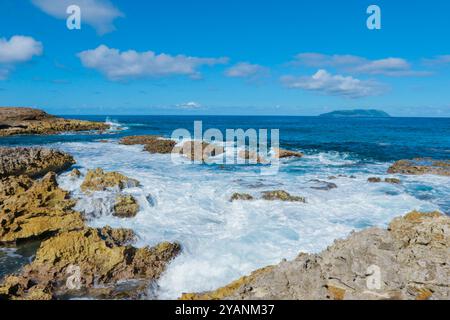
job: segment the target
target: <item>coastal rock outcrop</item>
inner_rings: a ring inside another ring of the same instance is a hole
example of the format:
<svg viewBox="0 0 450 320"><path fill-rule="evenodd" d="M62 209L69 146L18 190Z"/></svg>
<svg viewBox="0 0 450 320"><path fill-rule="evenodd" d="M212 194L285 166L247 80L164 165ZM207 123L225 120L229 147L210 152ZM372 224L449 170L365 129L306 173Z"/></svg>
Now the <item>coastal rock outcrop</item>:
<svg viewBox="0 0 450 320"><path fill-rule="evenodd" d="M386 178L383 180L379 177L369 177L367 181L370 183L380 183L384 181L385 183L396 184L401 184L401 181L399 179L395 178Z"/></svg>
<svg viewBox="0 0 450 320"><path fill-rule="evenodd" d="M11 176L27 175L33 178L42 176L50 172L55 172L57 173L66 170L75 163L73 157L65 153L56 150L41 148L0 148L0 178Z"/></svg>
<svg viewBox="0 0 450 320"><path fill-rule="evenodd" d="M450 299L450 217L437 212L428 213L412 212L405 216L394 219L390 224L387 230L372 228L360 232L352 233L346 240L337 240L330 247L318 254L309 254L301 253L294 261L283 261L278 265L261 269L226 286L211 292L186 294L181 297L186 300L203 299L301 299L339 300L346 299Z"/></svg>
<svg viewBox="0 0 450 320"><path fill-rule="evenodd" d="M129 240L130 231L126 230L112 232L108 230L85 227L79 230L63 232L41 243L33 262L25 266L19 275L7 277L0 287L0 296L9 299L50 299L68 295L77 296L95 295L101 287L103 294L108 288L108 296L114 296L114 292L119 283L129 280L145 282L143 288L151 282L159 278L169 262L180 252L180 246L176 243L163 242L153 247L137 248L127 245L123 245L124 240Z"/></svg>
<svg viewBox="0 0 450 320"><path fill-rule="evenodd" d="M303 153L294 151L277 148L277 149L273 150L275 151L275 157L278 158L286 158L293 157L300 158L304 156L304 154Z"/></svg>
<svg viewBox="0 0 450 320"><path fill-rule="evenodd" d="M401 160L396 162L388 169L388 173L394 174L395 173L411 175L436 174L437 175L450 176L450 160L435 160L427 158L418 158L411 160Z"/></svg>
<svg viewBox="0 0 450 320"><path fill-rule="evenodd" d="M118 195L115 200L114 211L113 215L118 217L125 218L135 217L139 210L139 206L135 198L131 195Z"/></svg>
<svg viewBox="0 0 450 320"><path fill-rule="evenodd" d="M94 130L99 131L103 131L109 129L109 125L103 123L79 120L72 120L55 117L46 113L43 111L38 109L17 107L0 107L0 136L6 136L32 134L54 134L73 131L90 131Z"/></svg>
<svg viewBox="0 0 450 320"><path fill-rule="evenodd" d="M238 153L238 157L245 160L248 160L249 163L264 164L267 162L264 158L257 153L257 152L249 150L240 150Z"/></svg>
<svg viewBox="0 0 450 320"><path fill-rule="evenodd" d="M139 181L129 178L122 174L117 172L106 172L100 168L88 171L84 180L80 187L83 192L87 193L91 193L97 191L103 191L109 189L115 189L119 191L129 187L135 187L139 186Z"/></svg>
<svg viewBox="0 0 450 320"><path fill-rule="evenodd" d="M294 196L283 190L275 190L273 191L268 191L262 192L262 199L272 201L278 200L280 201L297 202L301 202L305 203L306 201L307 200L303 197L298 196Z"/></svg>
<svg viewBox="0 0 450 320"><path fill-rule="evenodd" d="M188 141L179 146L174 148L173 152L181 154L191 160L196 161L206 161L210 158L224 153L224 148L220 146L212 144L202 141Z"/></svg>
<svg viewBox="0 0 450 320"><path fill-rule="evenodd" d="M244 193L235 193L231 196L230 200L231 202L236 201L249 201L254 199L254 197L252 195Z"/></svg>
<svg viewBox="0 0 450 320"><path fill-rule="evenodd" d="M25 176L2 178L0 182L0 243L14 242L46 237L59 231L71 230L79 228L83 226L84 222L81 214L72 210L76 203L69 198L69 193L59 188L54 173L49 173L41 180L33 181L29 177Z"/></svg>
<svg viewBox="0 0 450 320"><path fill-rule="evenodd" d="M161 137L162 136L154 135L145 135L143 136L129 136L122 138L119 142L120 144L127 145L144 145L154 143L154 141L160 139Z"/></svg>

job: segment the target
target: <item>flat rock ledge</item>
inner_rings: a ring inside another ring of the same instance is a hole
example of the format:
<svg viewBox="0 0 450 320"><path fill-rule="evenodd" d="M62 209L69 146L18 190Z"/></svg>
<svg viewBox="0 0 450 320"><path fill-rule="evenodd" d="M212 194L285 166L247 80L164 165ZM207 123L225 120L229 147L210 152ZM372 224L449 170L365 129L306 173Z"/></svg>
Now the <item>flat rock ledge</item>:
<svg viewBox="0 0 450 320"><path fill-rule="evenodd" d="M394 219L386 230L374 228L352 233L346 240L339 240L319 254L309 254L301 253L294 261L283 261L279 265L263 268L226 286L210 292L182 294L181 299L188 300L232 299L244 300L273 299L277 300L290 299L348 300L357 299L450 299L450 218L438 212L422 213L413 211L405 216Z"/></svg>
<svg viewBox="0 0 450 320"><path fill-rule="evenodd" d="M2 147L0 150L0 178L11 176L27 175L33 178L43 176L49 172L54 172L58 173L71 167L75 162L72 156L56 150L41 148L10 148Z"/></svg>
<svg viewBox="0 0 450 320"><path fill-rule="evenodd" d="M435 160L427 158L418 158L411 160L401 160L396 162L388 169L388 173L394 174L396 173L400 174L413 175L419 175L430 174L446 176L450 176L450 160Z"/></svg>
<svg viewBox="0 0 450 320"><path fill-rule="evenodd" d="M16 107L0 107L0 137L4 136L23 135L29 135L36 134L41 135L56 134L66 132L93 131L104 131L110 128L110 126L104 123L88 121L65 119L52 116L39 109Z"/></svg>

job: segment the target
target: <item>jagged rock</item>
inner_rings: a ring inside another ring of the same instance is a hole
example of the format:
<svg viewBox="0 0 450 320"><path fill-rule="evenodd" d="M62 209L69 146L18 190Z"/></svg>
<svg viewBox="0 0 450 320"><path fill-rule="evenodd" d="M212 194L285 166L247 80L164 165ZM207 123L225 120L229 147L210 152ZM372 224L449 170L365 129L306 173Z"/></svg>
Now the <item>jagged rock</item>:
<svg viewBox="0 0 450 320"><path fill-rule="evenodd" d="M154 143L156 139L157 140L161 138L161 136L155 135L146 135L142 136L129 136L122 138L119 142L120 144L127 145L145 145Z"/></svg>
<svg viewBox="0 0 450 320"><path fill-rule="evenodd" d="M2 191L0 193L0 242L13 242L45 237L62 230L72 230L83 226L84 222L80 214L72 210L75 202L69 198L69 193L59 188L56 181L56 175L53 173L48 173L42 180L34 182L25 176L4 178L0 180L0 186Z"/></svg>
<svg viewBox="0 0 450 320"><path fill-rule="evenodd" d="M450 160L436 160L425 158L419 158L411 160L401 160L396 162L388 169L388 173L394 174L395 173L411 175L436 174L437 175L450 176Z"/></svg>
<svg viewBox="0 0 450 320"><path fill-rule="evenodd" d="M115 189L122 190L129 187L135 187L139 186L139 181L127 177L117 172L106 172L100 168L93 170L89 170L86 175L85 179L80 187L83 192L88 193L96 191L103 191L107 189Z"/></svg>
<svg viewBox="0 0 450 320"><path fill-rule="evenodd" d="M395 184L399 184L402 182L399 179L395 178L385 178L384 180L385 183ZM378 177L369 177L367 181L371 183L380 183L384 181Z"/></svg>
<svg viewBox="0 0 450 320"><path fill-rule="evenodd" d="M173 152L181 154L185 156L191 160L198 161L207 161L209 157L213 157L224 153L224 148L220 146L212 144L202 141L186 141L182 146L178 146L173 149Z"/></svg>
<svg viewBox="0 0 450 320"><path fill-rule="evenodd" d="M136 240L136 236L133 230L129 229L114 229L108 226L106 226L98 230L102 238L107 244L107 245L111 247L116 246L122 246L132 244Z"/></svg>
<svg viewBox="0 0 450 320"><path fill-rule="evenodd" d="M249 160L250 164L251 163L263 164L267 162L267 161L256 152L248 150L240 150L238 153L238 157L242 159Z"/></svg>
<svg viewBox="0 0 450 320"><path fill-rule="evenodd" d="M111 289L111 294L120 283L129 280L145 280L146 284L159 278L169 262L181 251L178 244L165 242L151 248L147 247L139 249L129 246L124 246L119 243L126 237L123 232L118 236L113 236L109 230L105 241L104 229L85 228L79 230L63 232L43 242L37 252L34 261L27 265L18 276L8 277L0 287L0 295L9 299L25 299L33 296L33 292L39 292L44 287L54 299L59 296L95 293L98 286ZM75 274L79 279L70 279ZM71 287L67 284L76 284Z"/></svg>
<svg viewBox="0 0 450 320"><path fill-rule="evenodd" d="M109 125L102 123L78 120L72 120L54 117L38 109L14 107L0 107L0 136L6 136L32 134L54 134L71 131L85 131L98 130L103 131L109 129Z"/></svg>
<svg viewBox="0 0 450 320"><path fill-rule="evenodd" d="M69 174L70 177L74 179L79 178L81 176L81 172L77 169L76 168L72 170Z"/></svg>
<svg viewBox="0 0 450 320"><path fill-rule="evenodd" d="M262 198L265 200L275 201L276 200L292 202L301 202L305 203L306 199L303 197L290 195L288 192L281 190L276 190L274 191L268 191L262 192Z"/></svg>
<svg viewBox="0 0 450 320"><path fill-rule="evenodd" d="M54 172L58 173L67 169L75 163L73 157L65 153L51 149L35 148L0 148L0 178L11 176L27 175L33 178L42 176L50 172Z"/></svg>
<svg viewBox="0 0 450 320"><path fill-rule="evenodd" d="M159 139L155 139L151 142L149 142L144 146L144 150L150 153L155 154L155 153L162 154L170 154L174 148L176 144L176 142L172 140Z"/></svg>
<svg viewBox="0 0 450 320"><path fill-rule="evenodd" d="M115 201L114 210L114 211L113 215L118 217L125 218L135 217L139 210L139 206L135 198L131 195L118 195Z"/></svg>
<svg viewBox="0 0 450 320"><path fill-rule="evenodd" d="M249 201L254 199L254 197L249 194L243 193L235 193L231 196L230 201L236 201L240 200L245 201Z"/></svg>
<svg viewBox="0 0 450 320"><path fill-rule="evenodd" d="M282 158L295 157L300 158L304 156L304 154L300 152L293 151L281 149L275 149L275 157L280 159Z"/></svg>
<svg viewBox="0 0 450 320"><path fill-rule="evenodd" d="M339 240L319 254L308 254L302 253L293 261L284 261L278 265L259 270L248 277L244 277L224 287L214 291L195 294L184 294L181 299L241 299L250 300L257 299L272 300L286 299L313 300L338 299L450 299L450 218L437 212L427 213L412 212L403 217L394 219L387 230L372 228L352 234L345 240Z"/></svg>

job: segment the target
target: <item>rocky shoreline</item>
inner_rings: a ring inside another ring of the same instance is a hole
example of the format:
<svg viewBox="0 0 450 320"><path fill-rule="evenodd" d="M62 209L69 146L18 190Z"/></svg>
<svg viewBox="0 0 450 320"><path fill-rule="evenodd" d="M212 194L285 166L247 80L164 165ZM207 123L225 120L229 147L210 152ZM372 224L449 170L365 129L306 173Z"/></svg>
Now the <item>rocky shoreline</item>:
<svg viewBox="0 0 450 320"><path fill-rule="evenodd" d="M104 123L79 120L74 120L59 118L48 114L41 110L32 108L14 107L0 107L0 137L19 135L41 134L39 135L57 134L67 132L92 131L104 131L110 128L110 126Z"/></svg>
<svg viewBox="0 0 450 320"><path fill-rule="evenodd" d="M148 286L160 278L171 261L180 253L182 244L163 242L153 247L136 248L132 244L137 240L133 230L89 227L86 223L89 216L74 209L76 200L58 186L56 174L70 169L75 162L72 156L61 151L38 148L0 148L0 245L41 241L33 260L19 271L0 280L0 299L22 299L43 300L73 297L90 297L100 299L136 299L146 297ZM345 240L338 240L326 250L318 254L301 254L294 260L263 268L226 286L210 292L182 294L181 299L362 299L450 299L450 217L437 212L427 213L411 212L405 216L394 219L387 230L372 228L352 234ZM139 182L118 172L107 172L98 168L87 172L84 176L75 168L69 175L83 180L80 189L87 195L100 191L111 191L115 196L114 215L125 219L134 216L140 208L132 195L121 193L124 188L139 186ZM204 143L188 143L177 149L174 141L155 136L136 136L122 139L120 143L127 145L143 145L145 151L152 153L179 153L192 160L206 161L210 157L225 152L219 147ZM449 166L445 161L421 163L403 161L393 165L387 173L418 174L430 173L444 175ZM283 190L268 190L261 193L259 199L267 201L286 201L301 204L308 201L299 195L292 195ZM278 158L303 157L302 153L279 149L275 151ZM245 193L234 193L229 201L251 201L255 196ZM317 180L315 188L327 191L338 187L333 183ZM202 148L202 158L196 159L191 151L196 148ZM384 183L399 184L401 180L394 178L385 178ZM378 183L384 181L377 177L371 177L368 182ZM373 287L368 283L371 279L375 281ZM73 278L79 270L79 278ZM37 118L30 121L41 121Z"/></svg>

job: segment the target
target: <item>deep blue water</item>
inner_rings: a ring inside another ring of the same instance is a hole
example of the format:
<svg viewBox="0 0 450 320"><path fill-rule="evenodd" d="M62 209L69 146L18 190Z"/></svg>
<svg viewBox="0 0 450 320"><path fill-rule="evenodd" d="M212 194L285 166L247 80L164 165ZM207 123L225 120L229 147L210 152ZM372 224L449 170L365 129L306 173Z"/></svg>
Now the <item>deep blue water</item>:
<svg viewBox="0 0 450 320"><path fill-rule="evenodd" d="M450 159L450 118L332 118L310 117L214 116L112 116L108 118L129 128L123 132L112 134L107 138L117 138L127 135L154 134L161 134L169 137L174 129L185 128L193 132L193 123L197 120L203 121L203 129L216 128L224 132L228 129L236 129L263 128L280 130L280 144L286 148L300 149L307 152L328 151L344 152L362 160L373 161L391 161L408 158L421 157L431 157L437 159ZM97 135L59 135L46 137L34 136L1 138L0 144L6 145L25 144L42 144L58 142L74 142L91 141L106 137ZM106 116L67 116L65 117L101 121L105 121Z"/></svg>

